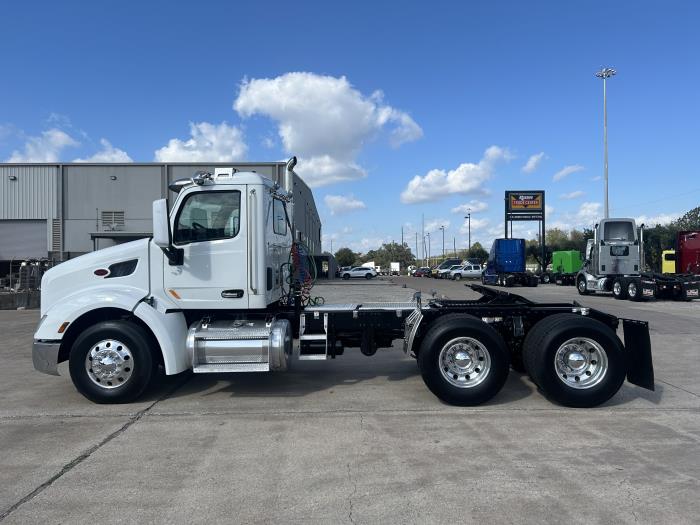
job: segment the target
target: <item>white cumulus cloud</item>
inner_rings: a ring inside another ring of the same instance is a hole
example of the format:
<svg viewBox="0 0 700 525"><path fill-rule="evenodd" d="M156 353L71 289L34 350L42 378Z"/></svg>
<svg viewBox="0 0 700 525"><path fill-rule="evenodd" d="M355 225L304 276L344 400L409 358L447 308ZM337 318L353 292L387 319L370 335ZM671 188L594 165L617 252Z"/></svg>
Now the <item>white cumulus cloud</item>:
<svg viewBox="0 0 700 525"><path fill-rule="evenodd" d="M347 195L326 195L324 198L325 205L330 209L331 215L336 215L367 208L364 202L356 198L351 194Z"/></svg>
<svg viewBox="0 0 700 525"><path fill-rule="evenodd" d="M190 137L187 141L175 138L169 140L168 144L155 152L155 160L161 162L225 162L241 160L245 158L247 149L241 130L224 122L217 124L205 122L190 123Z"/></svg>
<svg viewBox="0 0 700 525"><path fill-rule="evenodd" d="M484 211L488 208L488 204L485 202L477 200L471 200L464 204L455 207L451 209L451 213L476 213Z"/></svg>
<svg viewBox="0 0 700 525"><path fill-rule="evenodd" d="M471 229L472 234L485 228L490 224L489 220L485 218L471 218L470 224L466 218L459 230L462 235L467 235Z"/></svg>
<svg viewBox="0 0 700 525"><path fill-rule="evenodd" d="M118 148L115 148L107 139L103 138L100 141L102 149L91 156L87 158L77 158L72 162L84 162L107 163L117 163L132 162L132 160L126 152Z"/></svg>
<svg viewBox="0 0 700 525"><path fill-rule="evenodd" d="M243 81L233 107L243 118L258 114L266 116L275 121L285 153L299 156L298 171L309 185L316 187L345 180L353 180L366 176L366 171L356 163L356 159L363 146L383 130L387 130L392 146L397 147L401 144L419 139L423 133L419 125L405 112L384 104L382 92L378 91L369 96L363 94L351 85L345 77L334 77L305 72L292 72L273 78L252 79Z"/></svg>
<svg viewBox="0 0 700 525"><path fill-rule="evenodd" d="M651 216L647 215L641 215L635 218L635 220L638 225L645 224L646 227L653 227L657 225L666 225L676 220L684 214L677 212L673 213L660 214Z"/></svg>
<svg viewBox="0 0 700 525"><path fill-rule="evenodd" d="M430 233L434 232L439 231L440 227L444 226L446 230L450 225L450 221L446 219L439 218L435 219L432 219L425 223L424 229L426 233Z"/></svg>
<svg viewBox="0 0 700 525"><path fill-rule="evenodd" d="M56 128L53 128L42 132L40 136L31 136L27 138L22 151L15 150L7 160L7 162L46 162L50 163L59 161L61 152L66 148L79 146L81 144L65 132Z"/></svg>
<svg viewBox="0 0 700 525"><path fill-rule="evenodd" d="M541 163L545 158L545 152L539 152L541 153L534 154L529 157L525 165L521 168L523 172L528 173L532 173L537 170L537 169Z"/></svg>
<svg viewBox="0 0 700 525"><path fill-rule="evenodd" d="M405 203L416 203L436 201L452 194L483 194L487 192L483 185L493 176L496 164L500 161L507 161L513 158L508 150L495 145L486 149L483 158L477 163L463 163L453 170L433 169L423 176L415 176L408 184L406 188L401 194L401 201Z"/></svg>
<svg viewBox="0 0 700 525"><path fill-rule="evenodd" d="M554 174L553 181L559 181L572 174L578 172L583 171L585 168L581 165L568 165L563 168Z"/></svg>
<svg viewBox="0 0 700 525"><path fill-rule="evenodd" d="M578 191L574 191L567 193L565 193L560 195L560 199L565 200L573 200L581 197L585 195L585 193L580 190L576 190Z"/></svg>

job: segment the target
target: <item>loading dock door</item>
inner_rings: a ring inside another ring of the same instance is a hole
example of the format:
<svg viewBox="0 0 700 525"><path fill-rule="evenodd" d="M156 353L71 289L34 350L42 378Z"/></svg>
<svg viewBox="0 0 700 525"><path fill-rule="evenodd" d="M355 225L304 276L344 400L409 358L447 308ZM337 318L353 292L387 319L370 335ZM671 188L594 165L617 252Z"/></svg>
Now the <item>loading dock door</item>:
<svg viewBox="0 0 700 525"><path fill-rule="evenodd" d="M46 220L2 220L0 223L0 260L9 260L13 258L45 258L48 254L47 231L47 225Z"/></svg>

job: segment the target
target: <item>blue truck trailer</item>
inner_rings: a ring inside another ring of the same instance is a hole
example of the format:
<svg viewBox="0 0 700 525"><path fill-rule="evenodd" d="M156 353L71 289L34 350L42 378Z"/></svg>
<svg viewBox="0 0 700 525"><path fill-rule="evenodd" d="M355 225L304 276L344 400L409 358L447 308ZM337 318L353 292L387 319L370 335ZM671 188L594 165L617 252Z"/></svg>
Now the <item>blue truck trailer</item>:
<svg viewBox="0 0 700 525"><path fill-rule="evenodd" d="M515 285L528 286L537 286L539 279L536 275L526 271L525 260L525 239L512 239L500 238L494 240L493 244L490 251L486 269L482 275L482 283L510 287Z"/></svg>

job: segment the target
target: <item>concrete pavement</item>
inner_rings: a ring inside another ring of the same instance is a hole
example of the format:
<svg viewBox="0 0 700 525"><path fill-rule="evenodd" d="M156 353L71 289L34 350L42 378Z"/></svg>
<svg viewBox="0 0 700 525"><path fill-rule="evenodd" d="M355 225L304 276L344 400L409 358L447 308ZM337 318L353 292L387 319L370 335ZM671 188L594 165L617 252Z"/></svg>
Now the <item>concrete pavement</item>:
<svg viewBox="0 0 700 525"><path fill-rule="evenodd" d="M512 372L502 392L488 404L468 409L445 406L424 387L414 360L404 356L398 346L369 358L352 349L336 359L325 362L297 362L289 373L215 376L178 376L165 379L135 405L94 406L76 393L68 377L49 377L33 371L31 363L31 335L39 315L36 311L0 312L0 447L0 520L8 523L43 522L229 522L354 523L541 522L694 523L700 484L700 369L697 363L699 303L621 303L609 298L591 298L613 314L650 320L657 379L656 393L627 384L606 406L585 410L561 408L543 399L526 376ZM315 291L329 302L409 300L414 290L403 285L431 288L456 298L474 293L459 284L422 279L398 278L395 285L386 280L316 286ZM575 291L552 286L526 290L552 301L572 300Z"/></svg>

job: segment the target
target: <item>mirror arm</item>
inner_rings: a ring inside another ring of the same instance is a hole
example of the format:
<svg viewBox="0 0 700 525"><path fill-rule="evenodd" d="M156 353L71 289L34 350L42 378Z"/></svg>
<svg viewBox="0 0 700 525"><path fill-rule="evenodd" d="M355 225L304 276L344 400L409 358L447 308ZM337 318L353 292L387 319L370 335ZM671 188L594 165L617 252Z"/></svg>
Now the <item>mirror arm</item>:
<svg viewBox="0 0 700 525"><path fill-rule="evenodd" d="M184 250L181 248L177 248L171 245L167 247L161 247L161 249L167 258L170 266L178 266L184 264Z"/></svg>

